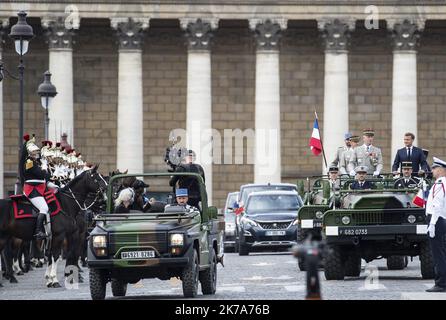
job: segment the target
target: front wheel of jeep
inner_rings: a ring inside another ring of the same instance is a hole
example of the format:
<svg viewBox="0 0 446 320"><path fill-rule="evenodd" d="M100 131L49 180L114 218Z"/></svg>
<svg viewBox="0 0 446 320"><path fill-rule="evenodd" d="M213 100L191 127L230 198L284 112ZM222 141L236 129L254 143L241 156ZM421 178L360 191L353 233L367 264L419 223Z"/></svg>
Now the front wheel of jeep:
<svg viewBox="0 0 446 320"><path fill-rule="evenodd" d="M325 258L325 266L324 271L326 280L343 280L345 276L345 269L344 264L342 258L341 248L338 246L333 246L329 248Z"/></svg>
<svg viewBox="0 0 446 320"><path fill-rule="evenodd" d="M97 269L91 269L90 268L89 273L90 292L92 300L104 300L106 295L106 285L107 283L105 270Z"/></svg>
<svg viewBox="0 0 446 320"><path fill-rule="evenodd" d="M404 256L389 256L387 259L387 266L388 270L403 270L406 266L406 257Z"/></svg>
<svg viewBox="0 0 446 320"><path fill-rule="evenodd" d="M425 279L433 279L435 278L434 267L434 263L431 250L430 243L426 241L426 242L420 244L420 263L422 278Z"/></svg>
<svg viewBox="0 0 446 320"><path fill-rule="evenodd" d="M199 264L197 251L193 250L192 258L188 265L183 269L182 275L181 280L182 278L183 295L187 298L192 298L197 295L199 278Z"/></svg>
<svg viewBox="0 0 446 320"><path fill-rule="evenodd" d="M111 281L111 285L112 293L114 297L123 297L126 295L127 287L127 283L124 282L118 279L112 279Z"/></svg>
<svg viewBox="0 0 446 320"><path fill-rule="evenodd" d="M217 285L217 259L216 254L214 250L212 250L211 252L210 250L211 256L211 263L209 268L201 272L200 273L200 281L203 295L211 295L215 294Z"/></svg>

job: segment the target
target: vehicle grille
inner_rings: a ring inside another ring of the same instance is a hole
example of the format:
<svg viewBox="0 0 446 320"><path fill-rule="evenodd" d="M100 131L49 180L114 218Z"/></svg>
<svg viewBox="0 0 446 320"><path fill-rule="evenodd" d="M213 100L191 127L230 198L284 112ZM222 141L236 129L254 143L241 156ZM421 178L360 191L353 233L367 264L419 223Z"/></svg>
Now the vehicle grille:
<svg viewBox="0 0 446 320"><path fill-rule="evenodd" d="M368 211L356 212L351 213L352 217L354 223L360 225L386 224L399 224L403 222L404 218L404 213L400 211L388 210L384 212L372 212Z"/></svg>
<svg viewBox="0 0 446 320"><path fill-rule="evenodd" d="M149 246L154 248L161 254L167 252L167 232L158 232L156 233L110 233L110 253L114 254L121 248L125 246L132 247L145 247Z"/></svg>
<svg viewBox="0 0 446 320"><path fill-rule="evenodd" d="M260 223L259 221L259 225L264 229L269 230L283 229L287 229L290 226L291 222L292 221L288 221L284 222L276 222Z"/></svg>

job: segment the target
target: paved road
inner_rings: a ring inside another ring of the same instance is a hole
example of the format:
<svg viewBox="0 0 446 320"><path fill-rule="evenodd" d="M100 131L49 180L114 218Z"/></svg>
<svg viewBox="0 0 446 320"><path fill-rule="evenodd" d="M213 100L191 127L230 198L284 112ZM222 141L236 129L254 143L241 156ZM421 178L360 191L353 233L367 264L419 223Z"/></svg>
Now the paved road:
<svg viewBox="0 0 446 320"><path fill-rule="evenodd" d="M241 257L233 253L227 253L225 257L225 267L218 266L218 288L215 296L207 296L199 295L197 299L217 299L221 300L234 299L305 299L305 273L298 271L295 258L287 253L256 253ZM368 299L374 300L383 299L422 299L426 298L441 299L446 299L446 294L428 294L423 291L433 285L433 281L421 279L418 261L410 262L408 268L402 271L390 271L385 268L385 260L379 260L366 265L363 261L363 270L359 278L347 278L343 281L326 281L322 271L320 274L322 290L322 298L327 299ZM4 287L0 288L0 299L46 299L50 300L63 299L90 299L88 280L88 269L84 270L85 283L79 284L79 288L68 290L64 287L56 289L49 289L44 286L43 269L35 269L29 273L19 277L19 284L11 284L3 280ZM129 285L126 299L172 299L183 298L180 280L161 281L156 279L148 279L133 285ZM62 285L63 263L59 267L59 279ZM107 288L107 299L113 299L110 287ZM367 274L371 274L375 281L369 281Z"/></svg>

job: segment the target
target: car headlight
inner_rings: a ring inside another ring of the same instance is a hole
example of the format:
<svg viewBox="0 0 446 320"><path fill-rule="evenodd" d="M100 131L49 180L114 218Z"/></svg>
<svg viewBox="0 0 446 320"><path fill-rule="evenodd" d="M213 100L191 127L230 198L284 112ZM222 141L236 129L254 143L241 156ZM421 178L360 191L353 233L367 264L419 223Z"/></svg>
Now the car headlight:
<svg viewBox="0 0 446 320"><path fill-rule="evenodd" d="M253 226L258 226L258 224L254 221L248 218L244 218L246 217L242 218L241 222L245 225L255 227Z"/></svg>
<svg viewBox="0 0 446 320"><path fill-rule="evenodd" d="M106 235L95 235L97 236L93 236L92 245L93 243L93 248L106 248L107 246L107 239Z"/></svg>
<svg viewBox="0 0 446 320"><path fill-rule="evenodd" d="M171 234L170 237L170 242L171 246L183 246L184 244L184 234Z"/></svg>
<svg viewBox="0 0 446 320"><path fill-rule="evenodd" d="M343 217L342 218L342 223L346 225L350 224L351 220L349 216L345 216Z"/></svg>
<svg viewBox="0 0 446 320"><path fill-rule="evenodd" d="M322 211L317 211L315 214L316 218L318 219L322 219L324 214Z"/></svg>
<svg viewBox="0 0 446 320"><path fill-rule="evenodd" d="M409 215L407 218L408 222L412 224L416 222L416 217L413 215Z"/></svg>

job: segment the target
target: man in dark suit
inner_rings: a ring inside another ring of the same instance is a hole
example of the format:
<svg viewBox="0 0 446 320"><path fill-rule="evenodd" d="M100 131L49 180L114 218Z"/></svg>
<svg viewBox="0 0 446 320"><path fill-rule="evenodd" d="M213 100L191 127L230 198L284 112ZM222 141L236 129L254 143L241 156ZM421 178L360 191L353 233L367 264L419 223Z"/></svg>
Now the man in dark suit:
<svg viewBox="0 0 446 320"><path fill-rule="evenodd" d="M407 161L412 161L412 169L414 174L422 173L428 171L428 166L425 155L424 156L423 150L417 147L413 146L413 142L415 138L415 135L409 132L404 135L404 141L405 147L398 150L396 154L394 162L392 168L393 174L399 174L399 169L402 162Z"/></svg>
<svg viewBox="0 0 446 320"><path fill-rule="evenodd" d="M366 166L359 166L354 169L356 173L357 179L356 181L351 184L350 189L353 190L359 190L374 189L375 187L373 183L369 181L366 181L366 177L368 169Z"/></svg>

